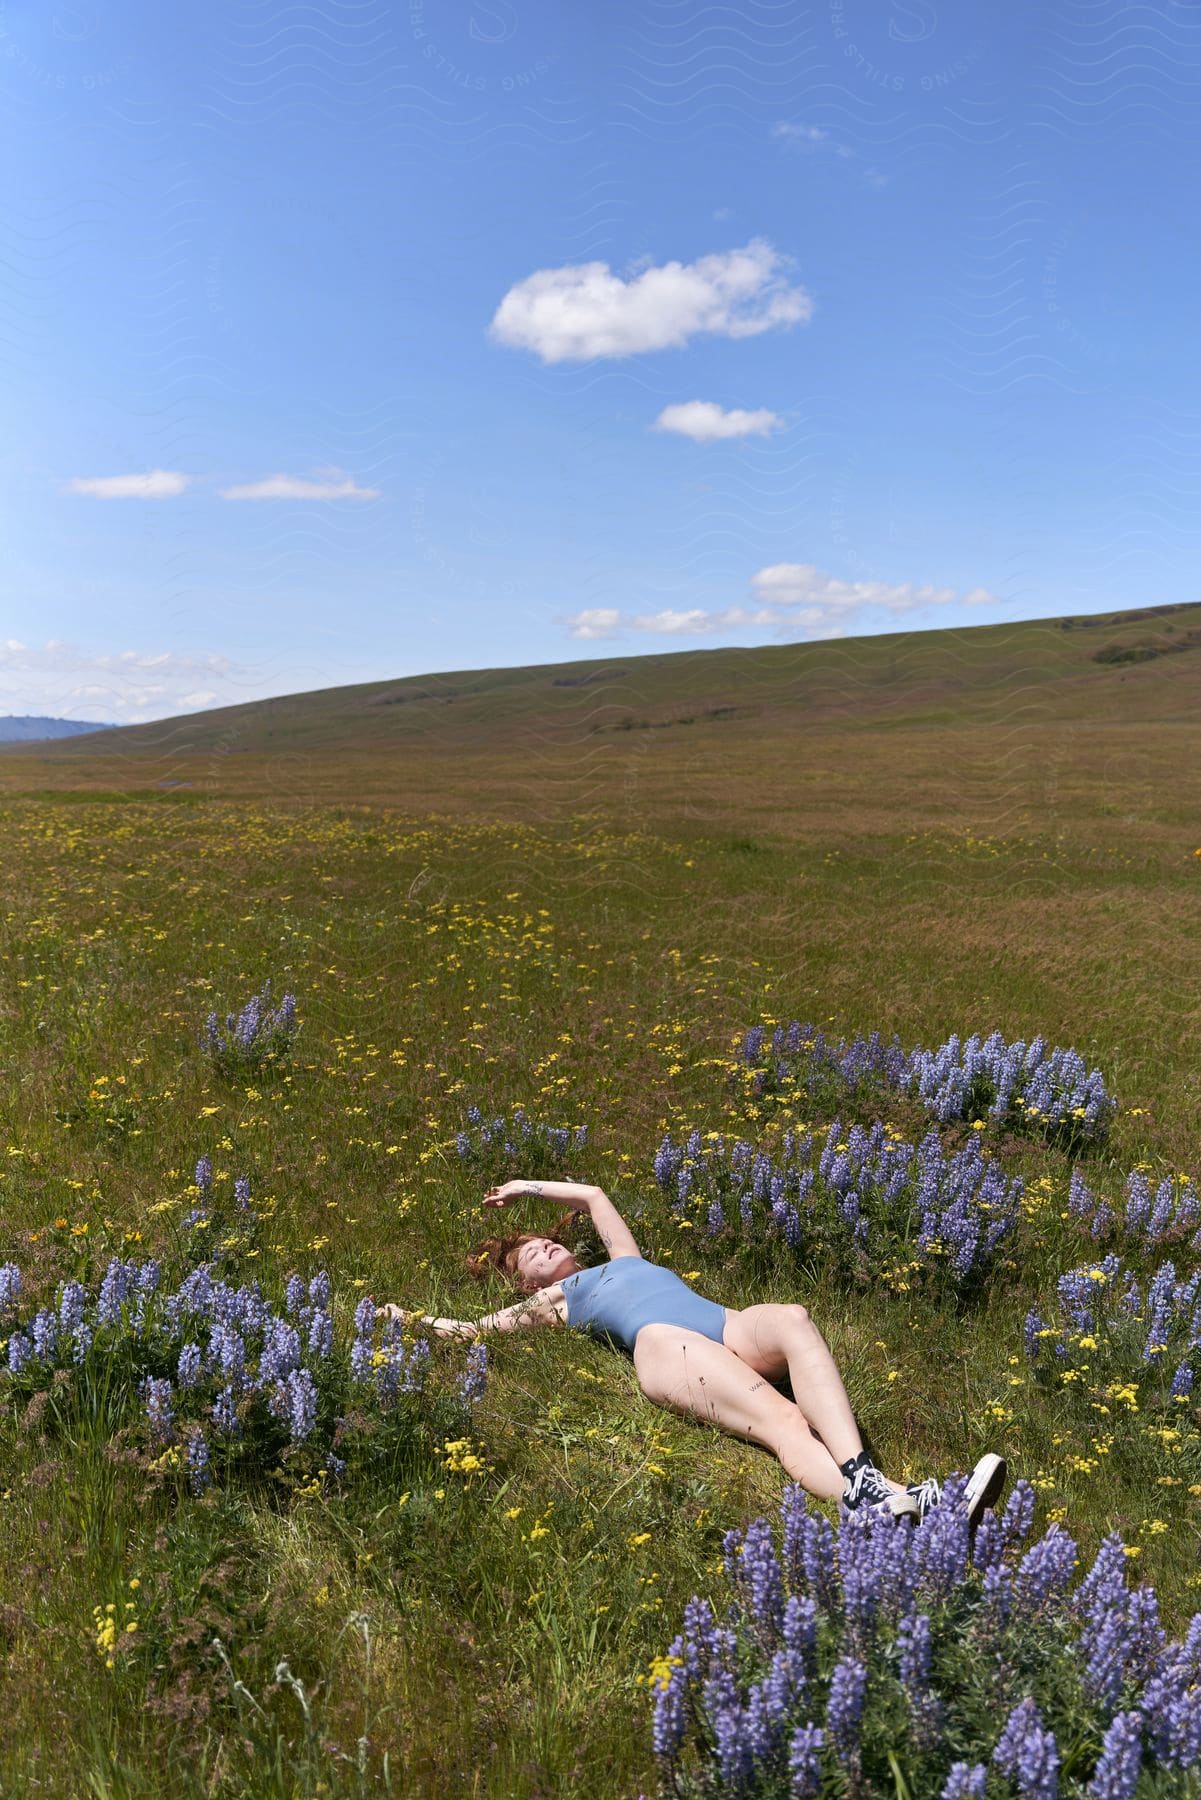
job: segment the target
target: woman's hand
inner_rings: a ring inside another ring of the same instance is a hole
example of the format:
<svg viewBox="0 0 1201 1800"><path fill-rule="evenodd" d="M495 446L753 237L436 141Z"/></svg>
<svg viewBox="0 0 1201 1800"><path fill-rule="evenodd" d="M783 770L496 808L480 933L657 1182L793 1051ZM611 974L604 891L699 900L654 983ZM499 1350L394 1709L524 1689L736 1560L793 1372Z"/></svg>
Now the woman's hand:
<svg viewBox="0 0 1201 1800"><path fill-rule="evenodd" d="M399 1321L402 1325L414 1321L420 1321L424 1316L412 1309L405 1309L393 1303L387 1303L376 1308L376 1317Z"/></svg>
<svg viewBox="0 0 1201 1800"><path fill-rule="evenodd" d="M483 1204L487 1207L503 1208L514 1199L537 1185L518 1180L511 1180L489 1190L484 1198Z"/></svg>
<svg viewBox="0 0 1201 1800"><path fill-rule="evenodd" d="M473 1339L477 1334L477 1328L472 1322L433 1317L389 1303L376 1308L376 1316L398 1321L403 1325L425 1326L440 1338Z"/></svg>

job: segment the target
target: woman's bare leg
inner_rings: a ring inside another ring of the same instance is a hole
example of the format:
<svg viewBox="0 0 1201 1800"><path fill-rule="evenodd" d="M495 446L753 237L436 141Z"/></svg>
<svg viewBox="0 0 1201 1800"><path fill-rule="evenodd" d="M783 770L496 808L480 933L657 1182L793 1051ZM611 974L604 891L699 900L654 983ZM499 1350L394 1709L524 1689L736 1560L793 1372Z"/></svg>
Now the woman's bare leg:
<svg viewBox="0 0 1201 1800"><path fill-rule="evenodd" d="M838 1466L859 1455L864 1448L846 1390L830 1350L803 1306L786 1303L767 1303L727 1312L724 1342L747 1365L777 1379L787 1370L796 1399ZM889 1480L888 1486L902 1492L905 1484Z"/></svg>
<svg viewBox="0 0 1201 1800"><path fill-rule="evenodd" d="M730 1349L690 1329L654 1324L639 1331L634 1353L635 1367L643 1392L657 1403L716 1425L727 1432L772 1450L791 1478L816 1496L835 1499L844 1493L844 1475L827 1447L815 1436L808 1417Z"/></svg>

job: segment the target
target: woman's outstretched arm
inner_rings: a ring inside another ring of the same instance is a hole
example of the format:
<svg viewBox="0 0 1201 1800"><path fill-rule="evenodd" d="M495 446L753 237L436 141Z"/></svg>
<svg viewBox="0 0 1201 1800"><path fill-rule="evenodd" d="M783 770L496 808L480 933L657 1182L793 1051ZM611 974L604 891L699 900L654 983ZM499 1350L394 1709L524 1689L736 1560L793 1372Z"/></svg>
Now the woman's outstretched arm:
<svg viewBox="0 0 1201 1800"><path fill-rule="evenodd" d="M387 1305L378 1309L379 1314L429 1326L439 1337L451 1337L473 1340L489 1330L507 1331L562 1322L545 1290L539 1290L510 1307L486 1315L475 1321L440 1318L413 1314L395 1305Z"/></svg>
<svg viewBox="0 0 1201 1800"><path fill-rule="evenodd" d="M534 1180L513 1180L490 1190L483 1200L486 1207L504 1207L521 1195L528 1194L567 1204L575 1210L587 1211L591 1216L598 1235L611 1259L624 1256L641 1256L641 1251L624 1219L602 1188L593 1184Z"/></svg>

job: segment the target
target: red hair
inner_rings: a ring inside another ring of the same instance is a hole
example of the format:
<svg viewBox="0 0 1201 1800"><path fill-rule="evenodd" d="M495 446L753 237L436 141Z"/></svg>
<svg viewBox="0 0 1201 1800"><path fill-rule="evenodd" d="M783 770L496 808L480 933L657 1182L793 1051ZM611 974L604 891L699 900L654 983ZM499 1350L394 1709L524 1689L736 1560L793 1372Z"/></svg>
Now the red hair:
<svg viewBox="0 0 1201 1800"><path fill-rule="evenodd" d="M516 1265L517 1253L525 1243L546 1238L570 1248L565 1242L562 1233L577 1215L574 1211L567 1211L557 1222L552 1230L542 1233L523 1231L487 1238L466 1257L465 1264L468 1273L476 1280L485 1279L491 1269L511 1285L521 1287Z"/></svg>

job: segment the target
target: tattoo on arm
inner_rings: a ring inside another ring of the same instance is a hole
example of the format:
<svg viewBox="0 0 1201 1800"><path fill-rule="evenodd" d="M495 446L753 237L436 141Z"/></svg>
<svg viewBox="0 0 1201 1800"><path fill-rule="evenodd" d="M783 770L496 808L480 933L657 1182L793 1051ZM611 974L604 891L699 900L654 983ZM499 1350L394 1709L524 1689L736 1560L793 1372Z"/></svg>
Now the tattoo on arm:
<svg viewBox="0 0 1201 1800"><path fill-rule="evenodd" d="M543 1191L543 1183L536 1181L530 1181L525 1184L526 1191L535 1195L541 1196Z"/></svg>
<svg viewBox="0 0 1201 1800"><path fill-rule="evenodd" d="M749 1391L753 1393L754 1392L765 1384L765 1380L761 1379L752 1385Z"/></svg>

